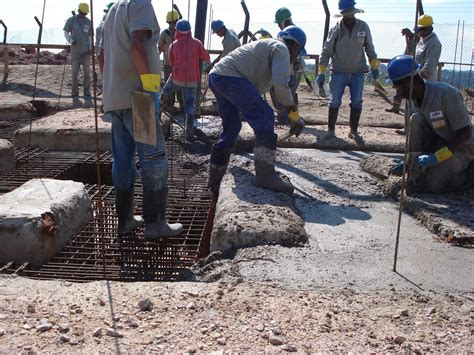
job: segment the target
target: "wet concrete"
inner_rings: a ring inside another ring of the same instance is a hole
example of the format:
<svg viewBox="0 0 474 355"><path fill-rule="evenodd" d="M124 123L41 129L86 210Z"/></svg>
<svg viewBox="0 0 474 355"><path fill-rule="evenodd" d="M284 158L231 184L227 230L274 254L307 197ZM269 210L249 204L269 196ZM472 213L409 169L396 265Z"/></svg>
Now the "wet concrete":
<svg viewBox="0 0 474 355"><path fill-rule="evenodd" d="M289 177L298 190L295 194L295 202L302 215L309 238L307 246L300 248L288 248L277 246L264 246L239 250L231 260L217 260L197 272L203 280L229 279L242 277L248 281L269 282L287 287L299 287L306 289L343 288L347 287L364 291L387 289L447 292L470 293L474 283L472 250L455 247L435 240L430 232L409 215L403 214L402 219L397 273L392 272L395 240L398 216L398 204L381 192L378 180L359 169L359 160L367 154L359 152L342 152L295 149L287 150L280 149L278 159L278 167Z"/></svg>

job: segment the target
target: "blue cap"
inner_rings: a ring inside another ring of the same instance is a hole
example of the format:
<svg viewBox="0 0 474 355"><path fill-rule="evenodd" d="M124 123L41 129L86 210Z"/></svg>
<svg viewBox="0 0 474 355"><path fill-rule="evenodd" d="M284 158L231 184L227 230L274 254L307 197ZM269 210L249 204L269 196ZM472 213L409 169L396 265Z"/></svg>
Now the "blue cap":
<svg viewBox="0 0 474 355"><path fill-rule="evenodd" d="M290 39L296 42L299 46L299 54L303 56L305 56L307 53L304 47L305 47L306 41L306 36L303 30L302 30L298 27L294 25L286 26L283 30L278 33L278 38L285 39Z"/></svg>

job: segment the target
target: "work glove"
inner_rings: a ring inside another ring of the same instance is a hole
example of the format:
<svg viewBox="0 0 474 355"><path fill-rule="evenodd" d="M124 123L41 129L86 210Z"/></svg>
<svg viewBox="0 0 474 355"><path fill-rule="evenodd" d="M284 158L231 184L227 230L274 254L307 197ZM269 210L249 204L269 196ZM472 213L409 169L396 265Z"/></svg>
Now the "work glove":
<svg viewBox="0 0 474 355"><path fill-rule="evenodd" d="M140 78L143 88L144 91L152 93L154 97L155 108L155 112L159 112L159 95L161 82L161 78L160 74L142 74L141 73Z"/></svg>
<svg viewBox="0 0 474 355"><path fill-rule="evenodd" d="M379 72L378 68L373 69L371 71L372 77L375 81L376 80L379 78Z"/></svg>
<svg viewBox="0 0 474 355"><path fill-rule="evenodd" d="M425 155L420 155L417 160L419 165L424 168L428 168L438 164L449 159L454 155L448 147L444 147L431 154Z"/></svg>
<svg viewBox="0 0 474 355"><path fill-rule="evenodd" d="M400 161L390 168L388 174L391 175L398 176L402 176L404 167L404 162L402 161Z"/></svg>
<svg viewBox="0 0 474 355"><path fill-rule="evenodd" d="M297 137L301 134L305 127L305 125L304 121L299 115L298 111L290 111L288 115L288 117L290 121L290 136L294 135Z"/></svg>
<svg viewBox="0 0 474 355"><path fill-rule="evenodd" d="M325 73L321 73L317 76L316 81L316 82L319 88L323 88L324 87L325 79Z"/></svg>

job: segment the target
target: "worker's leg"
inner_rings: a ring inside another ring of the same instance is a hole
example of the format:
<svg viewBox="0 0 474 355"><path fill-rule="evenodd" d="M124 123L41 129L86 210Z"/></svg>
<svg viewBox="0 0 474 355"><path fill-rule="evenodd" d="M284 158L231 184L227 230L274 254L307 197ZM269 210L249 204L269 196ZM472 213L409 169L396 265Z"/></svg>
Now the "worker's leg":
<svg viewBox="0 0 474 355"><path fill-rule="evenodd" d="M183 94L183 98L185 105L185 115L186 117L185 126L186 140L190 141L194 140L194 129L195 111L196 89L195 87L180 87Z"/></svg>
<svg viewBox="0 0 474 355"><path fill-rule="evenodd" d="M91 63L90 54L85 54L82 56L83 76L83 85L84 97L86 104L86 105L90 106L91 100L91 92L90 88L91 80Z"/></svg>
<svg viewBox="0 0 474 355"><path fill-rule="evenodd" d="M410 129L409 138L409 152L428 152L430 153L436 150L436 149L440 144L440 140L441 138L436 135L424 116L419 113L415 113L410 116L409 131Z"/></svg>
<svg viewBox="0 0 474 355"><path fill-rule="evenodd" d="M335 126L337 121L338 115L338 110L342 103L342 97L344 93L345 87L347 83L347 79L346 74L332 72L329 82L330 92L329 104L328 121L328 137L332 137L335 136Z"/></svg>
<svg viewBox="0 0 474 355"><path fill-rule="evenodd" d="M131 110L117 110L108 112L112 118L112 149L113 155L112 176L115 192L115 202L118 219L118 235L127 234L143 222L142 217L133 215L134 205L134 184L137 172L134 159L135 149L135 143L131 131L128 127L132 124L131 115Z"/></svg>
<svg viewBox="0 0 474 355"><path fill-rule="evenodd" d="M362 139L358 132L358 128L361 115L362 107L362 99L364 80L364 73L355 73L350 75L349 85L351 102L350 105L351 108L350 113L350 132L349 137L355 140L356 142L361 143Z"/></svg>
<svg viewBox="0 0 474 355"><path fill-rule="evenodd" d="M174 101L175 90L175 86L171 78L168 78L168 79L163 87L161 91L160 98L160 110L164 111L168 111L172 108Z"/></svg>
<svg viewBox="0 0 474 355"><path fill-rule="evenodd" d="M71 95L73 99L73 105L76 107L80 107L78 106L82 105L79 99L78 83L79 67L80 69L81 59L80 51L73 49L71 51L71 70L72 80L71 91Z"/></svg>
<svg viewBox="0 0 474 355"><path fill-rule="evenodd" d="M208 79L208 84L216 99L219 108L219 112L222 120L223 131L217 143L213 145L210 158L210 170L209 174L208 185L213 191L217 193L223 176L225 174L230 157L232 148L237 138L241 128L241 123L239 111L221 92L225 87L227 77L211 74Z"/></svg>
<svg viewBox="0 0 474 355"><path fill-rule="evenodd" d="M447 193L465 190L471 188L472 182L469 169L468 168L472 160L469 159L462 154L455 152L453 157L427 169L426 184L428 191L434 193Z"/></svg>

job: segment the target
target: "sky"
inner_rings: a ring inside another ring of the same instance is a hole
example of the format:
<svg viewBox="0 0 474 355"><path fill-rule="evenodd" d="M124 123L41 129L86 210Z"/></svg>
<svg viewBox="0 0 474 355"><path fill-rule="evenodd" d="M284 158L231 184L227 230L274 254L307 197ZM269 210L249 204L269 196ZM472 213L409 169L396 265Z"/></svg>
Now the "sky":
<svg viewBox="0 0 474 355"><path fill-rule="evenodd" d="M44 24L43 43L66 44L61 29L72 10L77 10L78 0L1 0L2 6L0 17L7 25L9 29L8 42L36 43L38 28L34 20L34 15L41 19L44 1L46 2ZM423 0L424 11L434 17L434 27L443 45L442 61L448 61L459 60L461 55L462 24L464 20L464 40L462 61L471 63L474 31L474 0ZM374 38L374 44L379 56L389 58L404 51L404 43L399 31L404 27L414 27L416 0L358 0L356 7L364 9L365 13L357 16L369 24ZM308 39L307 49L309 53L319 54L322 43L325 17L322 3L317 0L274 0L270 1L254 0L244 0L250 12L250 29L254 32L261 28L265 28L275 37L279 30L273 22L275 11L280 7L284 6L290 9L294 22L306 31ZM208 19L222 19L228 28L233 28L237 33L242 30L245 18L240 0L208 0ZM194 27L196 0L190 1L186 0L164 1L152 0L159 23L162 28L166 27L165 17L174 2L185 16ZM102 11L111 0L94 0L94 27L98 25L103 15ZM206 36L205 47L212 49L221 49L220 39L214 35ZM331 14L337 13L337 0L327 0ZM338 20L331 16L331 26ZM458 39L458 46L456 51L456 39ZM458 31L458 20L460 24Z"/></svg>

